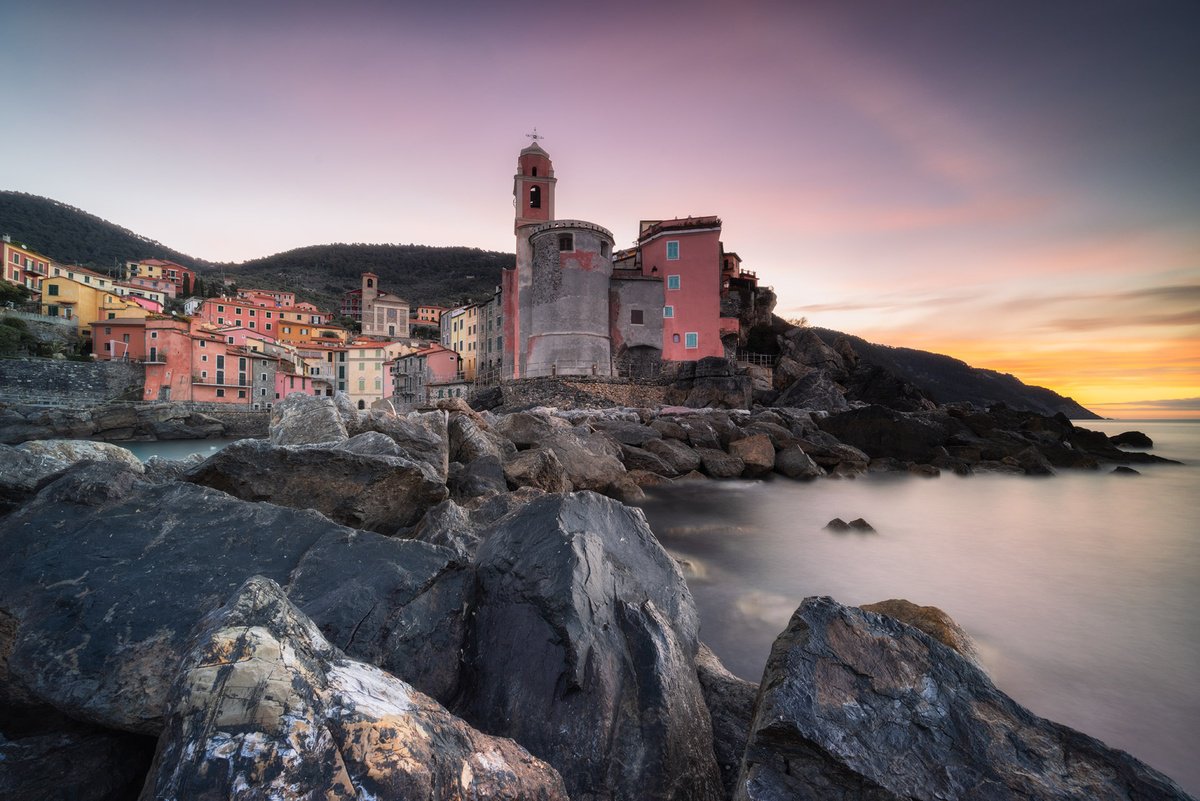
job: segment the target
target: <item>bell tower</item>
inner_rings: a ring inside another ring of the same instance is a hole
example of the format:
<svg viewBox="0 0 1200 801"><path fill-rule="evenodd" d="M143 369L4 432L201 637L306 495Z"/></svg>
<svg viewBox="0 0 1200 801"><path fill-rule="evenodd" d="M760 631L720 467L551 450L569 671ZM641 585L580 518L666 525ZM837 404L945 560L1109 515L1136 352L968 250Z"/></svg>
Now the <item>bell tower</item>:
<svg viewBox="0 0 1200 801"><path fill-rule="evenodd" d="M554 195L556 182L550 157L539 145L537 140L543 138L535 133L529 135L534 141L520 152L517 173L514 177L515 232L527 225L535 225L554 220Z"/></svg>

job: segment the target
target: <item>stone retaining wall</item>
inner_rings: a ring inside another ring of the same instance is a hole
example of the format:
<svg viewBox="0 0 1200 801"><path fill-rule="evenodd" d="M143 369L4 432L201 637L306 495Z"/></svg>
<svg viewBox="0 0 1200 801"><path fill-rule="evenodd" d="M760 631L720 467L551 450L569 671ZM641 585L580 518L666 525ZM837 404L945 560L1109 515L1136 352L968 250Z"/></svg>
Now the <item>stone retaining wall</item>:
<svg viewBox="0 0 1200 801"><path fill-rule="evenodd" d="M503 382L500 386L504 408L529 408L537 406L549 406L563 409L619 406L636 407L656 407L663 404L667 387L657 382L640 382L624 379L599 377L595 378L575 377L566 378L543 377Z"/></svg>
<svg viewBox="0 0 1200 801"><path fill-rule="evenodd" d="M144 381L144 365L119 361L79 362L53 359L23 358L0 360L0 402L64 407L85 408L116 400L140 398Z"/></svg>

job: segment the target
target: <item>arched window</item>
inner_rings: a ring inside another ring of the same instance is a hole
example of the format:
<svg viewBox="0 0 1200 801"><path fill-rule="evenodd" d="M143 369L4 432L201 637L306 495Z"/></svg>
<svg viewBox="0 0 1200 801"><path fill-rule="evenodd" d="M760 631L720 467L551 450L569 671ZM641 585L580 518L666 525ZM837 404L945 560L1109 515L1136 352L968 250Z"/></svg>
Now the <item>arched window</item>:
<svg viewBox="0 0 1200 801"><path fill-rule="evenodd" d="M535 165L532 168L532 173L531 173L533 177L537 177L538 175L538 169Z"/></svg>
<svg viewBox="0 0 1200 801"><path fill-rule="evenodd" d="M373 279L368 278L366 282L367 287L369 288L373 288Z"/></svg>
<svg viewBox="0 0 1200 801"><path fill-rule="evenodd" d="M530 196L529 204L530 208L541 208L541 196L540 187L534 185L530 190Z"/></svg>

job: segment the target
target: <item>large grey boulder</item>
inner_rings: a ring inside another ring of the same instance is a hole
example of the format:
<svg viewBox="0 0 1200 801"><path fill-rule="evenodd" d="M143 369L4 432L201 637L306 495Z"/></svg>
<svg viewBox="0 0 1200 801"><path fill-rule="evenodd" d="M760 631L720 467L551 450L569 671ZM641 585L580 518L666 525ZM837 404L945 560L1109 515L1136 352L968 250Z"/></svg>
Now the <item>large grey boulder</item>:
<svg viewBox="0 0 1200 801"><path fill-rule="evenodd" d="M0 444L0 516L15 508L32 496L41 481L80 462L93 461L118 464L135 473L143 473L145 468L141 461L128 450L112 444L78 440L37 440L25 442L15 447Z"/></svg>
<svg viewBox="0 0 1200 801"><path fill-rule="evenodd" d="M529 487L551 492L570 492L573 488L562 463L552 449L532 449L519 452L504 464L504 475L509 487L514 490L524 487Z"/></svg>
<svg viewBox="0 0 1200 801"><path fill-rule="evenodd" d="M471 573L446 549L342 527L315 513L268 504L244 502L217 491L188 483L148 484L130 472L111 465L83 465L64 474L0 525L0 624L2 698L52 706L72 717L138 733L158 734L169 679L191 628L205 610L215 607L250 575L261 574L281 583L341 648L357 657L372 660L429 693L446 699L455 690L465 611L473 584Z"/></svg>
<svg viewBox="0 0 1200 801"><path fill-rule="evenodd" d="M945 414L904 413L877 404L836 414L818 421L818 427L834 436L840 441L858 448L873 457L891 457L926 464L940 454L940 449L956 434L970 433L963 423Z"/></svg>
<svg viewBox="0 0 1200 801"><path fill-rule="evenodd" d="M394 456L365 455L338 447L277 447L258 440L241 440L222 450L188 473L187 480L226 492L244 500L265 501L290 507L313 509L344 525L392 534L398 529L416 523L427 508L445 499L448 493L443 480L428 464Z"/></svg>
<svg viewBox="0 0 1200 801"><path fill-rule="evenodd" d="M464 694L457 708L470 722L492 733L512 737L560 771L572 798L641 799L716 799L723 795L713 753L711 725L696 675L697 617L690 593L675 563L653 536L641 512L591 492L542 496L500 521L477 552L477 599L465 665Z"/></svg>
<svg viewBox="0 0 1200 801"><path fill-rule="evenodd" d="M449 460L449 439L447 430L446 413L439 411L424 413L412 413L402 416L379 410L372 410L359 420L358 427L364 431L382 433L395 441L406 458L426 464L444 481L447 475Z"/></svg>
<svg viewBox="0 0 1200 801"><path fill-rule="evenodd" d="M1005 695L971 661L914 627L824 598L807 598L773 646L756 705L736 799L762 801L804 798L861 799L865 801L1016 801L1112 801L1134 799L1188 799L1170 779L1128 755L1067 727L1037 717Z"/></svg>
<svg viewBox="0 0 1200 801"><path fill-rule="evenodd" d="M746 466L741 458L721 450L710 448L697 448L696 452L701 460L702 468L704 473L714 478L735 478L741 476Z"/></svg>
<svg viewBox="0 0 1200 801"><path fill-rule="evenodd" d="M699 469L701 462L699 455L691 448L678 438L665 438L646 442L645 447L646 451L656 456L668 467L670 472L661 474L672 478Z"/></svg>
<svg viewBox="0 0 1200 801"><path fill-rule="evenodd" d="M782 475L795 479L810 479L825 475L825 470L814 462L812 458L796 444L778 451L775 455L774 470Z"/></svg>
<svg viewBox="0 0 1200 801"><path fill-rule="evenodd" d="M650 451L631 445L621 444L622 461L627 471L632 471L636 470L653 473L667 477L678 476L680 472Z"/></svg>
<svg viewBox="0 0 1200 801"><path fill-rule="evenodd" d="M275 582L253 576L219 609L205 617L183 658L171 692L165 727L160 737L154 766L140 798L146 801L162 798L241 798L251 786L253 797L298 801L317 798L440 799L457 801L464 798L567 800L559 775L511 741L481 734L405 682L373 666L346 658L288 598Z"/></svg>
<svg viewBox="0 0 1200 801"><path fill-rule="evenodd" d="M774 402L777 406L835 413L849 409L849 404L845 397L845 388L832 379L827 372L816 370L798 379L781 393Z"/></svg>
<svg viewBox="0 0 1200 801"><path fill-rule="evenodd" d="M336 443L346 440L349 436L345 422L333 398L307 395L293 392L273 407L271 416L269 440L274 445L302 445L324 443Z"/></svg>
<svg viewBox="0 0 1200 801"><path fill-rule="evenodd" d="M452 461L467 463L486 457L493 457L502 462L516 453L516 447L510 440L489 430L477 418L464 414L452 414L448 422L449 456Z"/></svg>

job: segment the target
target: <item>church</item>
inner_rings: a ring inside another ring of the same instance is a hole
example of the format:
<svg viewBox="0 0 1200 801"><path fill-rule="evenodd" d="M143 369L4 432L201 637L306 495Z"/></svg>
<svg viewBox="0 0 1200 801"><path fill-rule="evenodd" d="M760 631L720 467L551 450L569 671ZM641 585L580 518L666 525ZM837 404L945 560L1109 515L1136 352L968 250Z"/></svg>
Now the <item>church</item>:
<svg viewBox="0 0 1200 801"><path fill-rule="evenodd" d="M516 253L515 266L502 272L503 374L506 379L552 376L605 376L634 374L667 361L691 361L710 356L726 356L726 342L735 343L739 324L736 316L722 316L722 300L734 282L754 281L754 274L741 270L738 255L726 252L720 239L722 221L714 216L641 221L636 245L617 252L611 231L593 222L557 218L555 211L556 180L550 155L538 144L536 134L532 144L520 151L514 183Z"/></svg>

